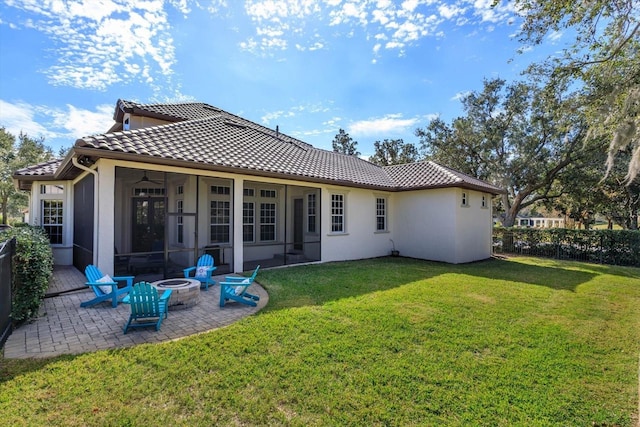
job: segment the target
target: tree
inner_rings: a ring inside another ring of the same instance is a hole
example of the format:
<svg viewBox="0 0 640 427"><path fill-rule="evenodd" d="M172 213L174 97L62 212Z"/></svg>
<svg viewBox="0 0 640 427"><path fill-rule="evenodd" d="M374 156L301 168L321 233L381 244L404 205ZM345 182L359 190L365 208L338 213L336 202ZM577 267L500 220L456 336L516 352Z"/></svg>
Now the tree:
<svg viewBox="0 0 640 427"><path fill-rule="evenodd" d="M517 82L508 85L501 79L485 80L483 92L472 92L462 100L465 116L455 118L450 126L440 119L432 120L425 129L417 129L416 134L420 139L422 148L429 159L442 163L478 178L489 181L506 190L499 201L504 211L503 225L512 227L520 210L541 201L557 198L568 190L557 183L558 179L565 169L582 155L584 139L587 131L578 96L568 92L565 86L553 86L539 87L531 83Z"/></svg>
<svg viewBox="0 0 640 427"><path fill-rule="evenodd" d="M16 140L15 136L6 131L5 127L0 127L0 176L0 208L2 224L6 224L10 213L14 215L27 206L27 196L16 190L12 180L12 176L15 171L21 168L48 160L52 158L52 150L44 145L44 138L34 139L21 132L18 138L18 143L17 147L15 146Z"/></svg>
<svg viewBox="0 0 640 427"><path fill-rule="evenodd" d="M631 156L631 151L628 147L624 152L619 155L623 162L617 162L605 179L602 178L605 172L606 153L601 150L590 150L581 158L569 166L559 179L563 187L569 189L558 198L553 200L546 204L548 208L552 208L581 223L587 228L589 223L593 221L595 214L602 214L608 221L608 228L611 229L614 223L626 229L638 229L638 214L640 210L640 182L635 182L625 185L626 164Z"/></svg>
<svg viewBox="0 0 640 427"><path fill-rule="evenodd" d="M419 160L420 157L419 152L415 145L410 143L406 143L401 139L396 139L392 140L386 139L383 142L377 141L374 144L374 148L375 152L373 156L369 157L369 161L380 166L386 166L400 164L411 163Z"/></svg>
<svg viewBox="0 0 640 427"><path fill-rule="evenodd" d="M332 143L333 151L339 153L355 156L359 156L361 153L357 151L357 141L354 141L343 129L339 129L339 131L334 138Z"/></svg>
<svg viewBox="0 0 640 427"><path fill-rule="evenodd" d="M548 0L514 0L518 9L522 11L525 19L520 35L521 42L525 44L541 44L548 33L572 30L576 37L570 47L564 50L564 55L551 57L544 63L533 66L530 71L535 74L544 75L557 79L567 79L584 86L586 113L590 124L589 135L596 138L605 137L608 141L607 174L611 173L616 156L626 148L631 148L632 154L628 162L626 183L630 184L640 173L640 59L640 17L636 0L598 0L583 2ZM496 5L501 0L493 0Z"/></svg>

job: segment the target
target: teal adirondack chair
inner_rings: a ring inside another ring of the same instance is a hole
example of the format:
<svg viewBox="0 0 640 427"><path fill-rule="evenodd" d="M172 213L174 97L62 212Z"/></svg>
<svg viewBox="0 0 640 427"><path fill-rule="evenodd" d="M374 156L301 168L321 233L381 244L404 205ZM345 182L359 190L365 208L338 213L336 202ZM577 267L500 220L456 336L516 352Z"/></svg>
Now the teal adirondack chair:
<svg viewBox="0 0 640 427"><path fill-rule="evenodd" d="M81 303L81 307L85 307L92 306L101 302L111 300L112 307L117 307L120 296L125 296L131 289L134 277L132 276L116 276L112 277L105 275L94 265L88 265L85 269L85 275L87 279L86 285L91 287L96 297L90 300ZM125 282L126 284L123 288L118 288L118 282Z"/></svg>
<svg viewBox="0 0 640 427"><path fill-rule="evenodd" d="M212 256L208 254L204 254L199 258L196 266L187 268L183 270L184 276L186 278L190 278L191 271L195 272L194 279L201 281L201 288L208 290L209 285L215 285L215 281L212 277L212 273L218 268L214 266L214 260Z"/></svg>
<svg viewBox="0 0 640 427"><path fill-rule="evenodd" d="M220 283L221 288L220 295L220 307L224 307L227 301L233 301L255 307L260 298L256 295L251 294L247 292L248 287L253 283L257 275L260 265L258 265L251 276L247 278L243 277L229 276L225 276L225 281Z"/></svg>
<svg viewBox="0 0 640 427"><path fill-rule="evenodd" d="M158 291L154 286L147 282L139 282L134 285L129 295L129 301L131 308L131 313L128 321L124 328L124 334L126 334L129 328L151 326L155 325L156 331L160 329L163 319L168 316L168 304L172 291L171 289L165 290L161 296L158 295Z"/></svg>

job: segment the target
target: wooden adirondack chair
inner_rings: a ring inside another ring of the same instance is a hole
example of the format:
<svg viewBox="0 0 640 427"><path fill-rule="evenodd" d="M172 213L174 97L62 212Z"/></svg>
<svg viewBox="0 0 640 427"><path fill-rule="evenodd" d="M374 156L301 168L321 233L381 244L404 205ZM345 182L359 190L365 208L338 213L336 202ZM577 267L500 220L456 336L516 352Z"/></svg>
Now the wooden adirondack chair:
<svg viewBox="0 0 640 427"><path fill-rule="evenodd" d="M229 276L225 276L225 281L220 283L221 289L219 306L224 308L226 301L230 300L255 307L260 298L256 295L251 294L247 292L248 287L253 283L257 275L260 265L258 265L251 276L247 278L243 277Z"/></svg>
<svg viewBox="0 0 640 427"><path fill-rule="evenodd" d="M95 265L88 265L85 269L85 275L87 279L86 285L92 289L96 297L88 301L82 302L80 307L85 307L92 306L101 302L111 300L112 307L117 307L120 296L125 296L131 289L134 277L132 276L117 276L111 277L103 274ZM118 282L125 282L126 284L123 288L118 288Z"/></svg>
<svg viewBox="0 0 640 427"><path fill-rule="evenodd" d="M208 290L209 285L213 286L216 283L212 277L212 273L218 268L214 266L214 260L212 256L208 254L204 254L199 258L196 266L187 268L183 270L184 276L185 278L189 278L192 271L195 271L194 279L200 280L201 284L201 288Z"/></svg>
<svg viewBox="0 0 640 427"><path fill-rule="evenodd" d="M165 290L161 296L158 295L158 291L154 286L147 282L139 282L134 285L129 296L129 301L131 308L131 313L128 321L124 328L124 334L126 334L129 328L142 327L155 325L156 331L160 329L163 319L168 316L168 304L172 291L171 289Z"/></svg>

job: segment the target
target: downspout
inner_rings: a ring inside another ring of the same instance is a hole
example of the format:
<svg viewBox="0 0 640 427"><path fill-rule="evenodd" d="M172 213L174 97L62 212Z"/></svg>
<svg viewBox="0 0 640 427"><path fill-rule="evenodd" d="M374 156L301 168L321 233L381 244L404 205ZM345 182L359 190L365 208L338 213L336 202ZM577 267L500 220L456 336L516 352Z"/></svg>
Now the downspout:
<svg viewBox="0 0 640 427"><path fill-rule="evenodd" d="M73 156L71 160L73 165L78 168L93 174L95 177L94 200L94 219L93 240L94 262L99 259L98 256L98 251L99 245L97 244L98 240L99 221L98 208L99 194L98 187L99 175L97 171L81 164L78 161L77 156ZM74 232L75 235L75 229Z"/></svg>

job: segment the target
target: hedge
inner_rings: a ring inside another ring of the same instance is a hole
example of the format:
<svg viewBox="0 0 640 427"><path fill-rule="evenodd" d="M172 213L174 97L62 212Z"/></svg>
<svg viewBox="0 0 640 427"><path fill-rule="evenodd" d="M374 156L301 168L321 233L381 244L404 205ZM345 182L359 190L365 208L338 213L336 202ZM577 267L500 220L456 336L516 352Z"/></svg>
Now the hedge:
<svg viewBox="0 0 640 427"><path fill-rule="evenodd" d="M634 230L578 230L558 228L547 229L525 228L511 228L495 227L493 233L493 241L494 253L517 253L538 256L594 262L604 264L632 266L640 267L640 231Z"/></svg>
<svg viewBox="0 0 640 427"><path fill-rule="evenodd" d="M21 225L6 230L0 233L0 239L7 240L16 237L16 251L13 260L12 312L11 316L15 325L36 317L53 273L53 256L48 237L42 228L25 225Z"/></svg>

